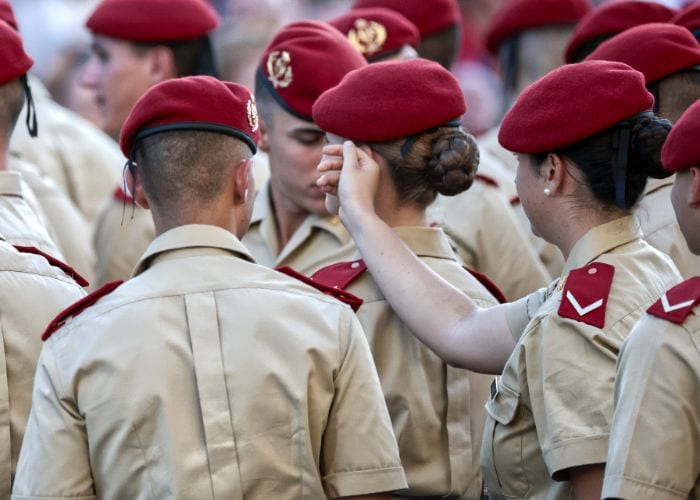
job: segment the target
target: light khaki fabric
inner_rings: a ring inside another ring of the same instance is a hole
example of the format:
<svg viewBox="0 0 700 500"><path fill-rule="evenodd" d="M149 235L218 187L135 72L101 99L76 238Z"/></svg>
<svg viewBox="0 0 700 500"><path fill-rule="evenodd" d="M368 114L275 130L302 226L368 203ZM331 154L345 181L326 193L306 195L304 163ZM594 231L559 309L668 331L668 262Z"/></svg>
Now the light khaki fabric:
<svg viewBox="0 0 700 500"><path fill-rule="evenodd" d="M0 171L0 232L10 244L35 247L63 261L64 257L48 231L45 216L29 186L24 182L20 173L7 171Z"/></svg>
<svg viewBox="0 0 700 500"><path fill-rule="evenodd" d="M689 249L677 222L671 201L670 194L673 182L673 176L662 180L649 179L645 194L635 212L640 221L645 240L651 245L671 257L678 268L683 278L687 279L700 274L700 256L694 255Z"/></svg>
<svg viewBox="0 0 700 500"><path fill-rule="evenodd" d="M249 253L231 233L211 226L192 225L172 229L153 241L137 268L135 277L67 323L45 343L38 365L32 409L20 459L12 498L189 499L225 498L230 499L317 498L354 495L403 488L406 482L370 352L358 321L349 308L284 275L252 263Z"/></svg>
<svg viewBox="0 0 700 500"><path fill-rule="evenodd" d="M30 84L36 107L38 123L38 136L32 139L23 120L27 109L23 109L11 138L10 150L25 160L37 166L55 182L64 193L68 196L90 224L94 222L101 204L109 195L121 177L124 160L115 141L87 120L54 102L48 91L38 79L30 77Z"/></svg>
<svg viewBox="0 0 700 500"><path fill-rule="evenodd" d="M84 291L58 268L51 266L42 256L19 253L0 236L0 498L9 498L11 485L30 408L34 374L42 343L41 336L48 323L62 310L85 295Z"/></svg>
<svg viewBox="0 0 700 500"><path fill-rule="evenodd" d="M345 289L365 300L357 313L369 341L391 418L410 488L400 494L407 496L420 496L479 499L481 494L481 475L479 469L479 455L484 419L483 405L488 396L491 377L448 366L413 335L392 310L368 271ZM396 232L411 250L436 273L467 294L482 307L490 307L497 303L486 289L473 283L452 250L448 239L440 229L419 227L396 227Z"/></svg>
<svg viewBox="0 0 700 500"><path fill-rule="evenodd" d="M697 306L683 324L679 325L648 315L639 322L623 345L620 354L615 392L615 416L613 422L603 493L603 498L612 497L631 500L660 499L700 499L700 389L700 306Z"/></svg>
<svg viewBox="0 0 700 500"><path fill-rule="evenodd" d="M270 267L288 266L303 274L311 274L319 269L334 263L350 260L356 254L356 248L352 239L337 216L320 217L315 215L309 215L284 248L279 251L276 223L269 192L269 182L262 186L257 195L250 227L242 241L259 264Z"/></svg>
<svg viewBox="0 0 700 500"><path fill-rule="evenodd" d="M66 262L73 267L86 279L92 283L95 276L95 254L90 241L90 230L87 221L69 198L56 184L52 179L42 172L34 165L15 157L11 156L8 163L8 170L20 173L35 196L46 218L48 229L63 255Z"/></svg>
<svg viewBox="0 0 700 500"><path fill-rule="evenodd" d="M625 217L591 229L575 246L566 264L563 277L555 290L538 310L523 332L513 332L518 342L504 369L503 375L497 379L497 389L486 405L487 414L482 451L482 468L485 484L492 499L518 498L543 499L574 499L566 468L605 463L613 408L613 398L616 360L621 344L636 322L661 293L680 281L680 276L669 258L642 241L638 223L634 217ZM605 327L600 329L581 322L559 316L558 311L562 298L562 292L568 272L594 262L605 263L616 267L606 309Z"/></svg>
<svg viewBox="0 0 700 500"><path fill-rule="evenodd" d="M436 220L441 217L443 229L453 242L455 250L467 266L488 276L500 289L508 300L517 300L546 285L552 280L532 248L527 237L521 228L509 204L497 188L477 180L467 191L452 197L439 197L431 213L436 213Z"/></svg>

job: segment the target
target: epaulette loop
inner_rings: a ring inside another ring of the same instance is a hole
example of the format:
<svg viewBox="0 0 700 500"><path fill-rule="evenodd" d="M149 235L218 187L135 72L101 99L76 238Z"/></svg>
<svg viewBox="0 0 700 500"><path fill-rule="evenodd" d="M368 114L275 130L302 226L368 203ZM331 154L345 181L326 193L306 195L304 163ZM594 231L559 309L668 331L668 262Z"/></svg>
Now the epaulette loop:
<svg viewBox="0 0 700 500"><path fill-rule="evenodd" d="M567 277L558 313L562 317L571 319L600 328L604 328L607 302L616 268L611 265L598 262L594 262L586 266L571 271Z"/></svg>
<svg viewBox="0 0 700 500"><path fill-rule="evenodd" d="M315 288L326 295L331 296L348 305L356 312L362 304L363 300L356 296L339 288L328 286L302 274L287 266L285 266L276 268L276 270Z"/></svg>
<svg viewBox="0 0 700 500"><path fill-rule="evenodd" d="M685 281L675 286L662 295L647 311L651 315L658 317L677 324L682 324L692 312L694 308L700 301L700 276L696 276Z"/></svg>
<svg viewBox="0 0 700 500"><path fill-rule="evenodd" d="M503 293L497 285L487 276L474 270L464 266L464 269L482 284L496 299L500 304L507 303L508 301Z"/></svg>
<svg viewBox="0 0 700 500"><path fill-rule="evenodd" d="M14 245L14 247L18 252L38 255L45 258L49 264L62 270L67 275L74 279L79 286L84 287L89 286L89 282L83 277L73 268L67 264L35 247L29 246L22 246Z"/></svg>

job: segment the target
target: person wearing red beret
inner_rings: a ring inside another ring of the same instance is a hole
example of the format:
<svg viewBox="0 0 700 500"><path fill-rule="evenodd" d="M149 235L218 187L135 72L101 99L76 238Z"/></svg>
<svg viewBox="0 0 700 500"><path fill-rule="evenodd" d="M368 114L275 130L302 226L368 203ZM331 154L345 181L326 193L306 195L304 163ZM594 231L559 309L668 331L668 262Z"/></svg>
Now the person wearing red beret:
<svg viewBox="0 0 700 500"><path fill-rule="evenodd" d="M129 160L128 183L139 203L150 208L157 234L128 282L112 282L59 314L41 336L45 341L37 371L32 409L19 459L12 499L70 498L115 500L154 498L185 499L389 498L379 493L405 488L406 483L391 425L367 342L351 309L292 278L257 264L240 240L251 218L255 190L252 160L261 136L254 98L246 87L204 76L170 79L152 87L138 100L122 128L120 147Z"/></svg>
<svg viewBox="0 0 700 500"><path fill-rule="evenodd" d="M678 12L671 20L673 23L686 28L691 31L696 38L700 40L700 3L696 2L691 2Z"/></svg>
<svg viewBox="0 0 700 500"><path fill-rule="evenodd" d="M428 211L439 195L454 196L470 188L478 165L479 154L474 138L460 129L459 118L467 109L458 81L439 64L422 59L414 60L377 63L349 73L340 84L321 95L312 108L314 120L328 134L330 145L325 152L339 155L342 142L347 139L366 145L366 150L380 165L381 173L376 194L378 216L390 226L413 253L442 277L486 308L498 303L483 285L473 282L454 251L446 234L438 227L431 227ZM416 338L390 307L360 259L333 264L314 273L312 280L351 293L364 301L357 313L369 341L393 425L408 483L408 489L398 493L403 497L480 499L481 479L478 459L484 419L483 402L488 393L489 377L450 367ZM340 156L326 156L324 162L340 163ZM329 196L327 202L334 210L337 199Z"/></svg>
<svg viewBox="0 0 700 500"><path fill-rule="evenodd" d="M101 129L117 141L126 117L134 104L151 86L166 79L200 74L218 76L208 35L219 25L219 17L207 0L101 0L86 21L86 26L92 35L92 51L80 77L80 84L93 92L102 116ZM154 237L153 223L147 211L136 205L121 183L113 188L113 194L101 207L96 220L93 241L97 256L96 283L100 284L128 277L142 254Z"/></svg>
<svg viewBox="0 0 700 500"><path fill-rule="evenodd" d="M413 254L377 214L376 188L380 170L376 161L350 143L344 144L342 175L333 169L318 182L329 190L338 189L341 218L354 237L366 266L389 303L416 336L451 365L498 374L486 406L487 413L481 459L485 486L491 499L522 498L559 499L600 497L613 412L613 396L617 353L633 325L664 291L682 280L669 258L645 243L632 211L643 192L647 178L668 175L660 163L661 147L672 125L652 115L653 100L640 73L621 63L594 61L563 66L534 83L520 96L505 118L498 137L503 146L519 155L516 185L534 232L557 245L567 260L559 281L514 303L483 309L433 272Z"/></svg>
<svg viewBox="0 0 700 500"><path fill-rule="evenodd" d="M324 202L324 194L316 185L318 174L316 167L321 158L325 139L324 132L313 122L312 105L324 91L336 85L350 71L367 65L365 59L341 33L327 23L312 21L299 21L285 26L279 30L263 52L256 72L256 98L261 117L260 124L262 137L260 149L268 155L271 178L260 189L250 227L242 241L260 264L272 267L288 266L301 273L308 274L323 266L350 257L355 251L353 241L336 216L331 216L327 211Z"/></svg>
<svg viewBox="0 0 700 500"><path fill-rule="evenodd" d="M461 15L457 0L353 0L352 9L375 7L380 7L393 10L404 16L417 27L421 38L420 44L417 49L419 56L439 63L448 70L453 66L458 55L461 43L462 27Z"/></svg>
<svg viewBox="0 0 700 500"><path fill-rule="evenodd" d="M675 122L686 109L700 97L700 45L687 29L668 23L650 23L631 28L607 40L588 56L588 60L607 60L623 62L644 74L647 87L656 97L655 106L660 116ZM643 198L636 211L647 242L671 257L683 276L687 279L700 273L700 257L689 251L675 217L670 198L673 177L654 179L648 183Z"/></svg>
<svg viewBox="0 0 700 500"><path fill-rule="evenodd" d="M619 358L615 391L615 409L602 497L629 500L650 500L659 498L700 499L700 458L696 452L700 447L700 357L698 347L700 339L700 277L696 275L665 292L635 327L623 345ZM700 132L700 101L692 105L675 125L663 147L662 160L664 167L675 175L671 197L676 215L690 250L700 256L700 144L697 139Z"/></svg>

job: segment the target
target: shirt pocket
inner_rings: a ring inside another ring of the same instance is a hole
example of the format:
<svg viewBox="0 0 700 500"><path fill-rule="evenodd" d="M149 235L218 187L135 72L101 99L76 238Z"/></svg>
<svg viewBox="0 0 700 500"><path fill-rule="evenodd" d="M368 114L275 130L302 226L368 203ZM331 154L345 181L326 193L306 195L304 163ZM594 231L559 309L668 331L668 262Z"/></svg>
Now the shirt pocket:
<svg viewBox="0 0 700 500"><path fill-rule="evenodd" d="M518 412L521 406L519 393L505 385L497 377L492 386L492 394L485 407L487 413L481 455L481 464L484 482L491 499L508 498L526 498L529 488L523 462L523 451L524 426Z"/></svg>

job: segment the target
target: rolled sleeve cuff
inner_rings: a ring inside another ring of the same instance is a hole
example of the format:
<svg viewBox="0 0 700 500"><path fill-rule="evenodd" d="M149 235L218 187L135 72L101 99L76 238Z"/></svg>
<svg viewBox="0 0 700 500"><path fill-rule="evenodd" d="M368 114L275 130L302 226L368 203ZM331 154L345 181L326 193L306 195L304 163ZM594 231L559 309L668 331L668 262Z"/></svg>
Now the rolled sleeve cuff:
<svg viewBox="0 0 700 500"><path fill-rule="evenodd" d="M393 468L375 469L331 474L325 477L325 484L327 493L330 498L364 495L400 490L408 487L404 471L402 467L391 467Z"/></svg>
<svg viewBox="0 0 700 500"><path fill-rule="evenodd" d="M544 452L544 459L553 480L558 481L564 481L569 479L566 470L573 467L606 463L609 438L609 434L604 434L589 437L573 439L562 442L552 447Z"/></svg>
<svg viewBox="0 0 700 500"><path fill-rule="evenodd" d="M23 197L22 182L22 177L18 172L2 171L0 174L0 195Z"/></svg>
<svg viewBox="0 0 700 500"><path fill-rule="evenodd" d="M618 498L625 500L654 500L660 498L670 498L687 499L690 492L683 492L633 479L622 476L612 476L606 475L601 498L606 499Z"/></svg>
<svg viewBox="0 0 700 500"><path fill-rule="evenodd" d="M538 310L546 300L546 289L540 289L516 301L505 305L506 319L512 335L517 342L523 334L527 325Z"/></svg>

